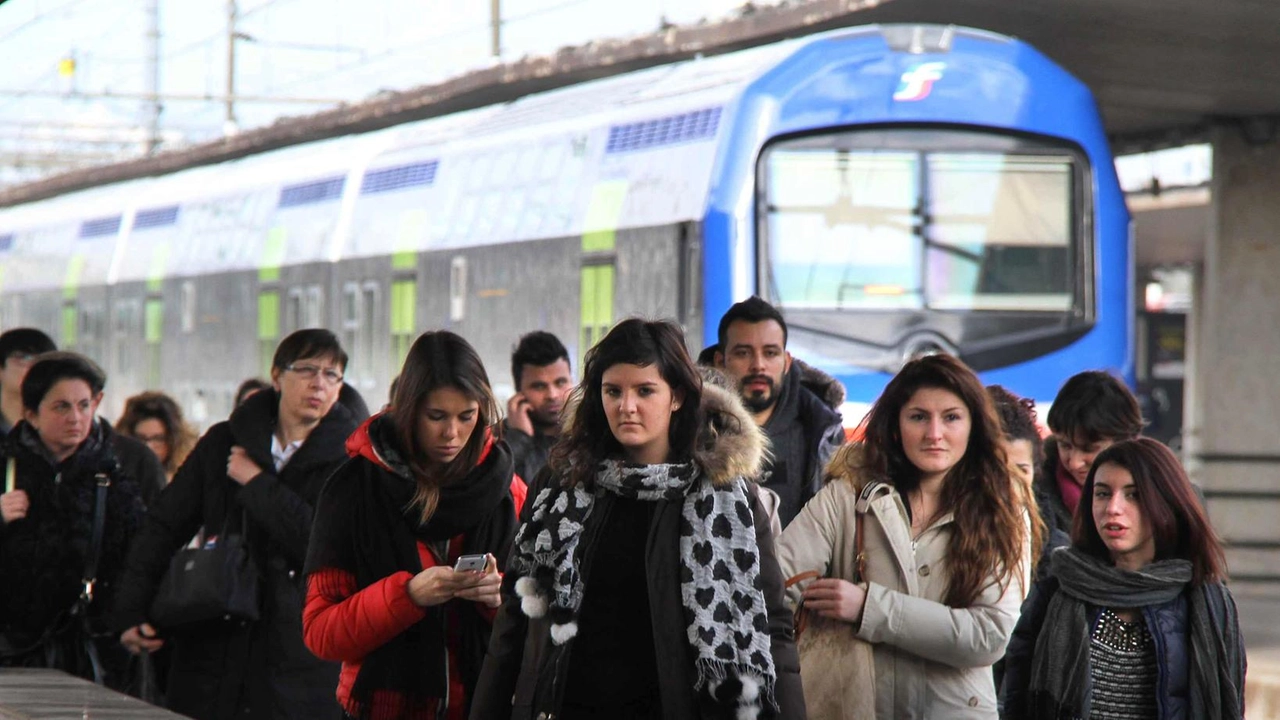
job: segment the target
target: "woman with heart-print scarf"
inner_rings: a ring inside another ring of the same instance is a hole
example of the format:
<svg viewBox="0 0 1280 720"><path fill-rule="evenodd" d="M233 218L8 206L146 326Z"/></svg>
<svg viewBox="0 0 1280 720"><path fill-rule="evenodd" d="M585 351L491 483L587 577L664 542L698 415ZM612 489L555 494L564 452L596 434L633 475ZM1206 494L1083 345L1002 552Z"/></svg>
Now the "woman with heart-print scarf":
<svg viewBox="0 0 1280 720"><path fill-rule="evenodd" d="M687 353L681 329L672 322L632 319L617 324L586 356L583 379L566 411L562 437L534 485L513 545L500 609L470 715L473 720L618 719L805 718L791 623L767 517L752 483L764 453L765 439L734 393L702 379Z"/></svg>

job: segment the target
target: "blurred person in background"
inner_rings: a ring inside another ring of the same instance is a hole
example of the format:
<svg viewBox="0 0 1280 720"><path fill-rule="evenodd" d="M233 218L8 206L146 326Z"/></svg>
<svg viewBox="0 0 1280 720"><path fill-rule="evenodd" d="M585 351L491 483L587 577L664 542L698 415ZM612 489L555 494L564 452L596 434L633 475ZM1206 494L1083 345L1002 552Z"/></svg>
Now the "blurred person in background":
<svg viewBox="0 0 1280 720"><path fill-rule="evenodd" d="M1000 385L990 385L986 390L994 405L1003 433L1003 445L1008 461L1009 469L1030 501L1034 502L1033 485L1036 473L1043 461L1043 441L1039 432L1034 400L1019 397Z"/></svg>
<svg viewBox="0 0 1280 720"><path fill-rule="evenodd" d="M271 389L273 384L263 379L254 377L244 380L236 390L234 406L238 407L244 403L248 398L260 391Z"/></svg>
<svg viewBox="0 0 1280 720"><path fill-rule="evenodd" d="M186 423L178 403L163 392L149 391L132 397L127 400L122 414L115 424L115 429L123 435L131 437L145 444L158 459L165 471L166 481L171 480L195 444L197 436L194 430Z"/></svg>
<svg viewBox="0 0 1280 720"><path fill-rule="evenodd" d="M508 402L507 415L503 423L502 434L514 454L517 474L530 484L546 464L552 447L560 436L560 414L574 384L567 350L556 336L544 331L535 331L522 336L511 357L514 386L517 392Z"/></svg>
<svg viewBox="0 0 1280 720"><path fill-rule="evenodd" d="M132 547L117 600L120 641L134 653L173 644L167 691L169 709L201 720L338 718L341 714L332 699L339 666L315 658L303 645L301 621L305 592L302 570L311 531L313 508L326 477L345 460L344 442L368 415L362 398L342 382L348 357L332 331L307 328L288 335L277 348L272 363L272 389L257 392L203 436L150 511ZM148 611L172 555L202 527L209 533L238 530L242 528L262 574L259 620L219 619L172 628L156 628L148 621Z"/></svg>
<svg viewBox="0 0 1280 720"><path fill-rule="evenodd" d="M1045 444L1045 455L1041 472L1035 479L1035 494L1040 513L1048 531L1049 545L1056 546L1068 544L1076 511L1081 502L1083 487L1097 455L1112 444L1139 436L1144 425L1138 401L1120 379L1104 371L1092 370L1076 374L1067 380L1057 394L1049 410L1047 424L1053 436Z"/></svg>
<svg viewBox="0 0 1280 720"><path fill-rule="evenodd" d="M7 435L16 424L23 419L25 410L22 397L22 383L28 370L38 355L56 350L56 345L48 335L36 328L15 328L0 334L0 436Z"/></svg>
<svg viewBox="0 0 1280 720"><path fill-rule="evenodd" d="M336 691L337 701L349 717L376 720L464 717L470 707L500 596L499 584L526 491L524 482L514 474L512 453L492 432L498 412L486 372L476 351L458 335L440 330L421 335L409 351L388 410L370 419L346 442L350 459L328 480L317 504L306 567L308 592L302 627L307 645L317 656L344 663ZM481 564L458 570L456 562L480 558Z"/></svg>
<svg viewBox="0 0 1280 720"><path fill-rule="evenodd" d="M0 666L55 668L126 691L131 683L128 658L116 641L108 611L121 585L120 578L128 547L142 521L144 509L137 484L117 459L110 424L95 417L107 378L90 359L71 353L45 352L26 372L22 388L24 415L5 439L0 465L5 475L6 490L0 498ZM103 501L99 541L94 541L100 496Z"/></svg>

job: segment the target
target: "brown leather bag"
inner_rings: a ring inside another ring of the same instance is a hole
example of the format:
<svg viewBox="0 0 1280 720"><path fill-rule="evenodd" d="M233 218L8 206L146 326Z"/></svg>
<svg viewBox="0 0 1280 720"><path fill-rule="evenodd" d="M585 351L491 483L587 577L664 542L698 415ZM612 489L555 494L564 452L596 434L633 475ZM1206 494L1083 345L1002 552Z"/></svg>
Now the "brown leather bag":
<svg viewBox="0 0 1280 720"><path fill-rule="evenodd" d="M805 609L802 601L795 612L795 627L796 643L800 658L802 683L809 720L874 720L876 691L873 645L857 637L856 625L840 620L826 618ZM863 547L863 513L858 511L855 515L855 583L864 581L865 555ZM820 577L818 570L809 570L796 575L786 581L787 587ZM870 497L864 488L863 496Z"/></svg>

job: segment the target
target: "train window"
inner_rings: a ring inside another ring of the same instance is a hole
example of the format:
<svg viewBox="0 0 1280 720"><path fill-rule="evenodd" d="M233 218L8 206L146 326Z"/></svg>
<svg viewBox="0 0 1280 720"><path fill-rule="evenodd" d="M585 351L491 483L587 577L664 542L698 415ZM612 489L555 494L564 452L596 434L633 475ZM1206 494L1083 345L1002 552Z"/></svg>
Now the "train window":
<svg viewBox="0 0 1280 720"><path fill-rule="evenodd" d="M296 289L289 290L285 312L285 321L284 326L287 332L295 331L304 327L303 322L303 296L302 289Z"/></svg>
<svg viewBox="0 0 1280 720"><path fill-rule="evenodd" d="M347 378L352 379L357 372L359 377L363 377L369 374L369 368L360 361L358 350L362 336L360 328L360 295L359 286L355 283L347 283L344 287L341 308L341 327L342 331L341 340L344 347L351 353L355 353L353 367L348 368L346 374Z"/></svg>
<svg viewBox="0 0 1280 720"><path fill-rule="evenodd" d="M189 334L193 332L195 328L196 302L196 289L193 281L184 281L181 286L180 306L181 308L181 329L183 333Z"/></svg>
<svg viewBox="0 0 1280 720"><path fill-rule="evenodd" d="M310 328L322 327L328 324L323 321L323 292L319 285L312 285L305 289L304 298L303 327Z"/></svg>
<svg viewBox="0 0 1280 720"><path fill-rule="evenodd" d="M391 286L390 315L391 336L393 345L392 349L396 367L400 366L405 358L415 336L416 325L417 288L415 279L403 279L394 281Z"/></svg>
<svg viewBox="0 0 1280 720"><path fill-rule="evenodd" d="M115 301L115 321L113 331L113 338L115 345L115 371L130 374L135 373L137 368L138 338L143 335L141 316L141 301L136 298Z"/></svg>
<svg viewBox="0 0 1280 720"><path fill-rule="evenodd" d="M361 326L365 330L361 335L360 342L356 347L356 360L359 364L365 377L369 380L382 374L375 366L375 335L374 328L378 327L377 320L379 316L379 287L377 283L369 282L364 285L360 310Z"/></svg>
<svg viewBox="0 0 1280 720"><path fill-rule="evenodd" d="M1082 241L1082 209L1088 206L1085 155L1074 147L1030 138L946 128L882 128L787 139L767 146L759 161L757 228L760 246L759 281L765 294L787 313L788 320L823 336L822 349L855 365L890 368L923 337L930 346L958 352L977 365L967 348L993 351L1005 341L1015 344L1034 337L1041 353L1047 335L1075 333L1092 321L1091 283L1080 281L1077 268L1087 267L1093 245ZM1011 353L1000 351L996 364L1007 361Z"/></svg>
<svg viewBox="0 0 1280 720"><path fill-rule="evenodd" d="M451 262L450 285L450 320L456 322L464 319L467 288L467 260L465 256L455 256Z"/></svg>
<svg viewBox="0 0 1280 720"><path fill-rule="evenodd" d="M280 296L278 290L261 291L258 297L258 319L259 365L263 374L270 375L275 349L280 336Z"/></svg>
<svg viewBox="0 0 1280 720"><path fill-rule="evenodd" d="M146 347L147 360L146 373L146 386L151 387L159 387L161 379L161 362L162 358L161 341L163 334L163 300L159 298L147 298L144 304L144 340Z"/></svg>

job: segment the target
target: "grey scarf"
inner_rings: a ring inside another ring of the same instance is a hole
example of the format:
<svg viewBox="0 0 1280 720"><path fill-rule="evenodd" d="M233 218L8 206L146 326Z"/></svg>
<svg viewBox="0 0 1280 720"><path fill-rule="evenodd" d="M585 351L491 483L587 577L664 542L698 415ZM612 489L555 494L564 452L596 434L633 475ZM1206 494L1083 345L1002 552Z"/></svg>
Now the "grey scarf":
<svg viewBox="0 0 1280 720"><path fill-rule="evenodd" d="M1060 590L1051 599L1034 649L1029 688L1034 717L1081 718L1089 716L1090 655L1088 607L1138 608L1169 603L1188 590L1193 568L1187 560L1166 560L1154 562L1136 572L1116 568L1072 547L1057 549L1051 556L1052 574L1059 580ZM1242 717L1238 691L1242 679L1235 671L1241 661L1233 602L1219 584L1189 592L1190 664L1193 716L1210 720L1238 720ZM1208 607L1207 596L1212 591L1225 601L1225 628L1218 627Z"/></svg>
<svg viewBox="0 0 1280 720"><path fill-rule="evenodd" d="M766 605L759 580L760 560L745 481L739 479L723 487L714 487L692 463L641 465L606 460L595 475L595 490L644 501L680 501L680 560L681 597L687 623L686 635L695 657L698 690L707 684L713 697L731 696L739 718L756 717L763 701L776 709L773 691L776 674L772 657ZM577 634L576 616L583 597L579 541L598 495L580 486L572 488L554 486L543 489L534 500L530 519L517 531L509 567L522 576L515 584L523 612L530 617L549 617L553 643L562 645Z"/></svg>

